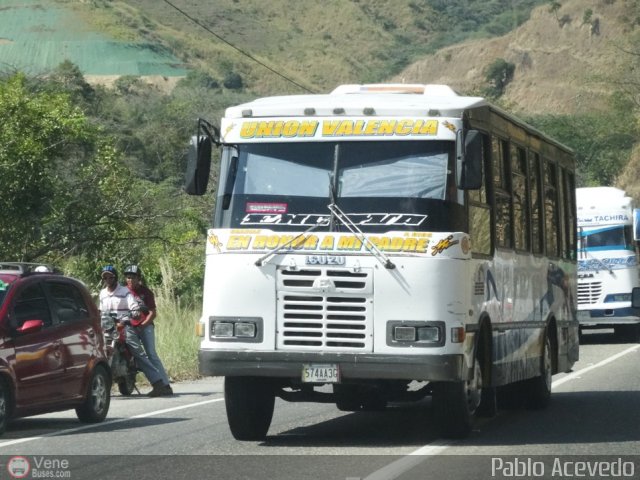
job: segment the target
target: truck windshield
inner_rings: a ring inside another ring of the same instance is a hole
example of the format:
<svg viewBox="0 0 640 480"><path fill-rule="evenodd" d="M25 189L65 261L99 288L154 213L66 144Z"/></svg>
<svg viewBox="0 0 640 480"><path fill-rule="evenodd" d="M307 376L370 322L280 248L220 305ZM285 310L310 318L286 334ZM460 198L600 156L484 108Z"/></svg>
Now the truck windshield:
<svg viewBox="0 0 640 480"><path fill-rule="evenodd" d="M326 205L336 203L363 231L414 230L460 230L462 218L461 192L455 189L453 170L454 143L441 141L390 141L386 142L294 143L246 144L224 147L214 226L222 228L255 228L259 226L276 230L300 230L319 223L319 229L340 228L329 221L330 213Z"/></svg>
<svg viewBox="0 0 640 480"><path fill-rule="evenodd" d="M621 249L619 250L629 249L633 250L633 238L631 225L623 226L611 226L594 229L587 231L583 231L579 236L580 248L585 248L588 250L604 250Z"/></svg>

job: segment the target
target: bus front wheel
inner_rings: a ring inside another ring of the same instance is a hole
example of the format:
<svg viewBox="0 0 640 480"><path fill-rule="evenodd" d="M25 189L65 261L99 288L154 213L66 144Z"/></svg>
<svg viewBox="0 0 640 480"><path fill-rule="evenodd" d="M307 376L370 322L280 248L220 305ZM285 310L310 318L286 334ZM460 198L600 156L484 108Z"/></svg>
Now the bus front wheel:
<svg viewBox="0 0 640 480"><path fill-rule="evenodd" d="M237 440L253 441L265 439L272 420L275 400L275 393L269 380L261 377L225 377L225 401L228 423L233 437Z"/></svg>
<svg viewBox="0 0 640 480"><path fill-rule="evenodd" d="M530 379L525 382L527 392L526 399L526 407L532 409L542 409L547 407L550 401L552 385L553 363L552 357L553 353L550 339L548 333L545 333L543 348L541 359L540 375Z"/></svg>
<svg viewBox="0 0 640 480"><path fill-rule="evenodd" d="M472 428L474 417L480 405L482 396L482 376L481 361L475 361L473 378L467 381L449 382L436 382L433 387L433 395L432 402L435 419L439 434L445 438L459 439L467 437Z"/></svg>

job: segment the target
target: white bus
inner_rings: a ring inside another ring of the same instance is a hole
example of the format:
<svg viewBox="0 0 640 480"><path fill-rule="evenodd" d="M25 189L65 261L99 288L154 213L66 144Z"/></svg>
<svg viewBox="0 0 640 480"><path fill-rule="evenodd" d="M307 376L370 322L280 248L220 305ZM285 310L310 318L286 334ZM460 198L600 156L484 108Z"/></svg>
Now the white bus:
<svg viewBox="0 0 640 480"><path fill-rule="evenodd" d="M225 376L225 399L229 426L235 439L254 440L266 437L274 409L274 400L333 402L343 411L382 410L391 402L430 398L440 435L455 438L467 436L477 415L493 416L500 400L541 408L549 402L552 373L568 371L578 358L578 325L576 317L576 223L573 152L481 98L460 96L448 87L439 85L344 85L329 94L263 98L227 109L219 130L201 119L190 150L186 190L193 195L206 192L213 143L222 146L213 225L208 233L199 360L201 374Z"/></svg>
<svg viewBox="0 0 640 480"><path fill-rule="evenodd" d="M588 328L604 328L613 327L616 335L633 339L637 337L640 320L640 309L633 308L631 304L631 293L633 288L640 286L638 263L638 253L633 231L633 200L622 190L611 187L591 187L576 189L578 216L578 316L581 329Z"/></svg>

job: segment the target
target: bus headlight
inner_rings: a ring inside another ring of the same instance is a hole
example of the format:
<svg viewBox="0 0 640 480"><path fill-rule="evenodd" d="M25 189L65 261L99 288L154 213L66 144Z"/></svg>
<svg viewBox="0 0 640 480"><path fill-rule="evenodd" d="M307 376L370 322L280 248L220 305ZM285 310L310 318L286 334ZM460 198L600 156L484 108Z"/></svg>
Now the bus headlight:
<svg viewBox="0 0 640 480"><path fill-rule="evenodd" d="M392 320L387 323L387 345L399 347L433 347L445 345L445 323L440 321L410 321Z"/></svg>
<svg viewBox="0 0 640 480"><path fill-rule="evenodd" d="M398 326L394 328L394 334L393 336L396 341L410 341L412 342L416 340L416 331L415 327Z"/></svg>
<svg viewBox="0 0 640 480"><path fill-rule="evenodd" d="M212 341L227 342L231 341L244 342L261 342L263 337L263 319L260 317L223 317L209 316L210 328L210 334L209 339Z"/></svg>
<svg viewBox="0 0 640 480"><path fill-rule="evenodd" d="M234 324L227 322L212 322L211 337L233 337L234 331Z"/></svg>
<svg viewBox="0 0 640 480"><path fill-rule="evenodd" d="M417 333L418 341L435 342L440 342L440 329L437 327L429 326L427 327L417 327Z"/></svg>
<svg viewBox="0 0 640 480"><path fill-rule="evenodd" d="M251 338L255 337L256 329L256 325L253 323L249 323L239 322L235 324L234 333L235 337L247 337Z"/></svg>

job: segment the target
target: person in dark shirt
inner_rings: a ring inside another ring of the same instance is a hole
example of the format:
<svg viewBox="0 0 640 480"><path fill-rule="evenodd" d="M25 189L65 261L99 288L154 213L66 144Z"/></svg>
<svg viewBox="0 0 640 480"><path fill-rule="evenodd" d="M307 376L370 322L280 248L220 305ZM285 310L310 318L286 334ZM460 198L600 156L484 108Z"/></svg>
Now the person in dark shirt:
<svg viewBox="0 0 640 480"><path fill-rule="evenodd" d="M141 307L141 313L138 319L132 321L132 332L136 335L143 346L149 359L160 375L161 379L153 384L153 389L148 396L167 396L173 394L169 378L156 350L155 341L154 320L157 314L154 294L149 288L142 284L142 272L139 266L135 265L129 265L124 271L127 287Z"/></svg>

